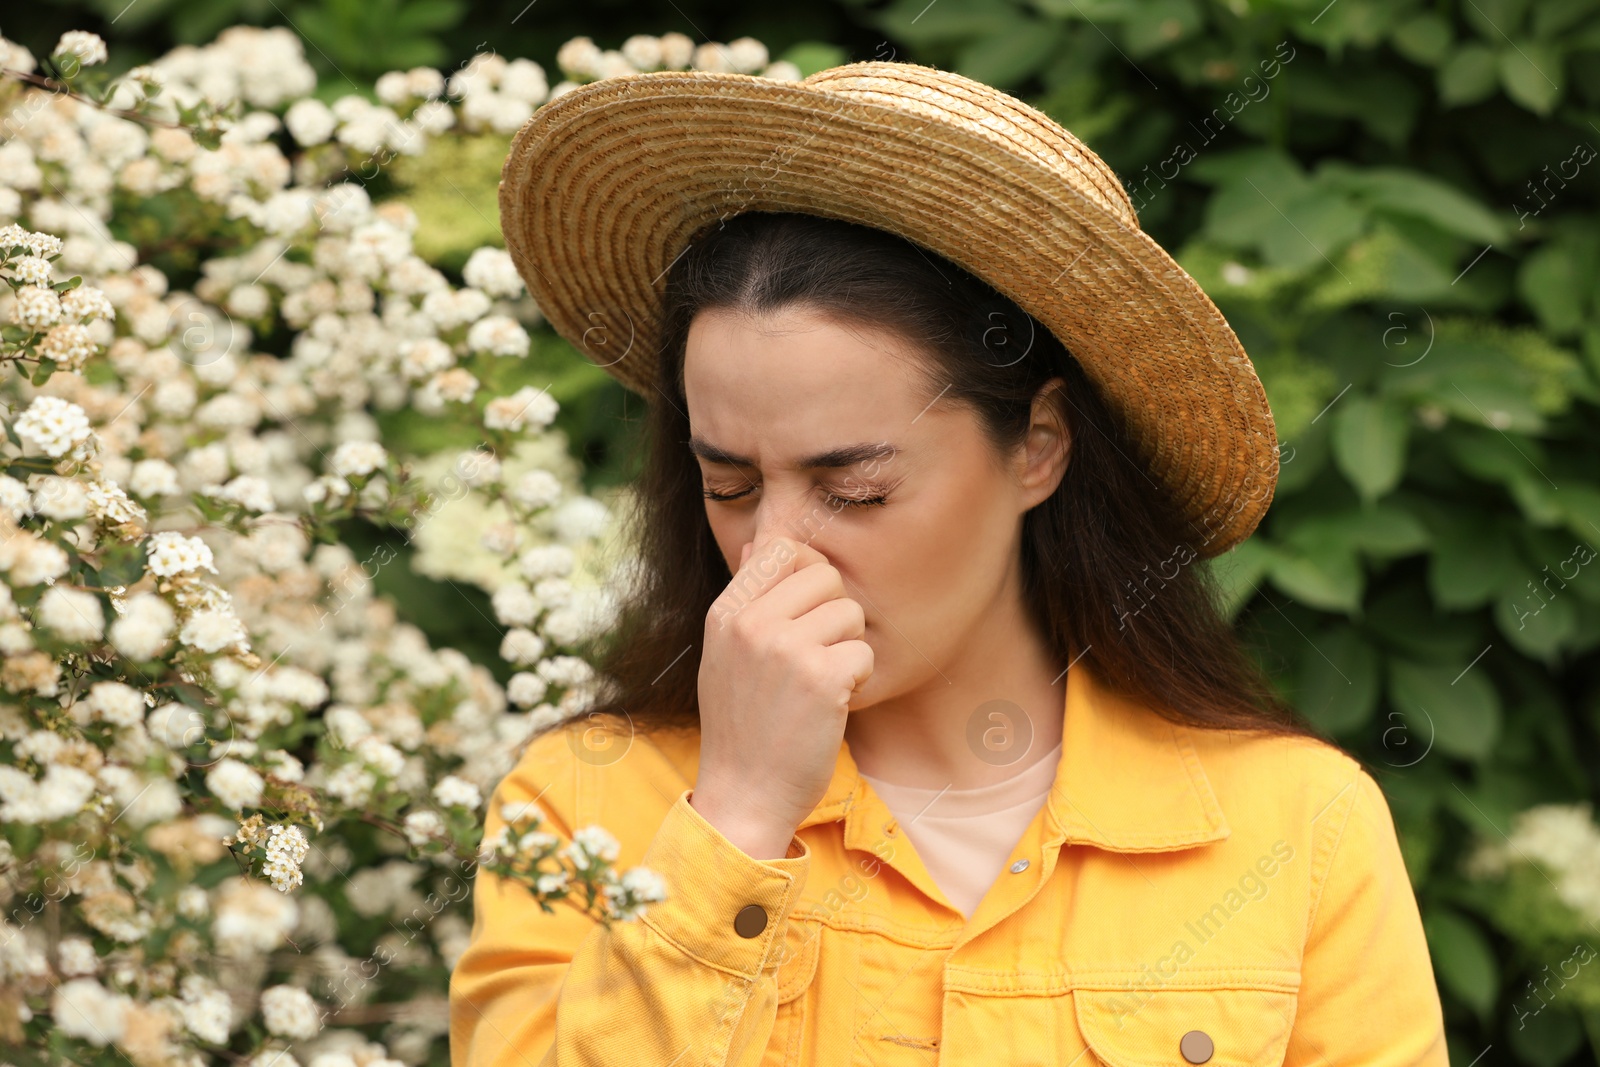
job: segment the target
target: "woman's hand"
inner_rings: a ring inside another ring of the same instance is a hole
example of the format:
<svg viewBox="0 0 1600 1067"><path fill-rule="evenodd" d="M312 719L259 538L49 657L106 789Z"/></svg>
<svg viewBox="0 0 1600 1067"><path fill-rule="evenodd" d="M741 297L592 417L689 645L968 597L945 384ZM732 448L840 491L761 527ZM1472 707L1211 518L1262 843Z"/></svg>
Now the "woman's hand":
<svg viewBox="0 0 1600 1067"><path fill-rule="evenodd" d="M782 536L758 546L745 544L739 570L708 613L698 682L701 749L698 777L689 802L722 833L755 859L783 858L797 826L824 796L836 765L852 695L874 670L873 650L864 640L864 612L859 603L845 595L841 575L817 549Z"/></svg>

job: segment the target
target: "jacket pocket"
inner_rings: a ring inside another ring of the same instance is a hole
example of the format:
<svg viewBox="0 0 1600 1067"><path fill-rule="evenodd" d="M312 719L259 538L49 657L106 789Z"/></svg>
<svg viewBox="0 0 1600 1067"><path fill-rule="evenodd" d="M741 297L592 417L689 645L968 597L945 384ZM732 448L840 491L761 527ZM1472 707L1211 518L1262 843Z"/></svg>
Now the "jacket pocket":
<svg viewBox="0 0 1600 1067"><path fill-rule="evenodd" d="M779 1005L784 1005L802 994L813 980L817 967L822 929L820 924L791 918L782 944L779 949L777 976Z"/></svg>
<svg viewBox="0 0 1600 1067"><path fill-rule="evenodd" d="M776 957L777 1009L768 1043L759 1061L760 1067L795 1067L806 1062L806 1008L809 998L805 995L811 987L817 970L822 932L821 924L791 918Z"/></svg>
<svg viewBox="0 0 1600 1067"><path fill-rule="evenodd" d="M1230 987L1142 991L1077 989L1073 995L1077 1023L1089 1048L1106 1067L1183 1067L1275 1067L1283 1062L1297 1007L1297 993L1276 988Z"/></svg>

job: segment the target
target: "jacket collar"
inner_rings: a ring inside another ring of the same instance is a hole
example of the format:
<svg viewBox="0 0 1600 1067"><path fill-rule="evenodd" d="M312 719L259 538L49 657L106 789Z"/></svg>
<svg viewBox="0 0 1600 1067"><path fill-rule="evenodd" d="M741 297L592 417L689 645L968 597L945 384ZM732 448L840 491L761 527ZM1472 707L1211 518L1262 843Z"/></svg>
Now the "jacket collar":
<svg viewBox="0 0 1600 1067"><path fill-rule="evenodd" d="M1169 722L1144 705L1100 684L1085 657L1079 657L1068 670L1063 723L1063 742L1055 779L1046 803L1046 842L1084 844L1121 852L1145 852L1179 849L1228 837L1231 831L1196 749L1190 728ZM844 819L846 847L869 849L881 836L881 827L867 824L862 801L868 788L846 743L842 744L833 775L822 799L798 828ZM667 754L691 782L698 764L697 735Z"/></svg>

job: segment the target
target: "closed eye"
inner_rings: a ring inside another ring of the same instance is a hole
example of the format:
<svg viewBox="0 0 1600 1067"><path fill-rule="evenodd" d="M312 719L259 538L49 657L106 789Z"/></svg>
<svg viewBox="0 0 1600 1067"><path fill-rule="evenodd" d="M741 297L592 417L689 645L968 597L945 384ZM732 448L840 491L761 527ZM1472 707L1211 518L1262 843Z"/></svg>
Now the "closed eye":
<svg viewBox="0 0 1600 1067"><path fill-rule="evenodd" d="M882 493L860 498L841 497L829 492L823 492L824 499L831 508L837 510L849 507L864 507L879 506L886 503L887 495ZM754 487L750 487L737 493L725 494L708 489L702 489L704 498L716 501L730 501L740 499L750 494Z"/></svg>

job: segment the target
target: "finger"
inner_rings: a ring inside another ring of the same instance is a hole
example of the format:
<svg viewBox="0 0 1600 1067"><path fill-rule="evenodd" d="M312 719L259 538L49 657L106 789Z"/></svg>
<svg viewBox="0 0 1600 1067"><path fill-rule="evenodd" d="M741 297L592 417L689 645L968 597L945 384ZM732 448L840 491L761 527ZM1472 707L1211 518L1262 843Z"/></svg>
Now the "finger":
<svg viewBox="0 0 1600 1067"><path fill-rule="evenodd" d="M826 562L826 557L809 545L788 537L775 537L768 541L754 544L747 562L740 569L742 579L750 582L757 597L796 571L819 562Z"/></svg>
<svg viewBox="0 0 1600 1067"><path fill-rule="evenodd" d="M842 579L836 568L829 565L820 565L797 571L763 592L752 604L765 618L783 620L796 620L824 603L847 596Z"/></svg>
<svg viewBox="0 0 1600 1067"><path fill-rule="evenodd" d="M794 620L795 632L799 638L807 642L826 646L845 641L861 639L864 633L864 612L859 603L846 597L839 597L822 603Z"/></svg>
<svg viewBox="0 0 1600 1067"><path fill-rule="evenodd" d="M742 549L740 558L739 567L742 568L748 560L752 549L754 545L754 541L745 543Z"/></svg>

